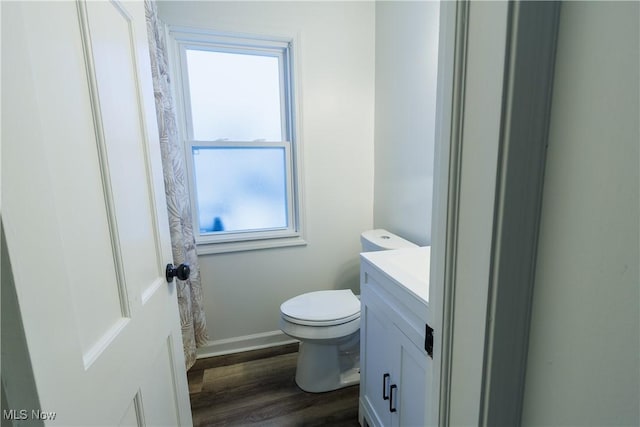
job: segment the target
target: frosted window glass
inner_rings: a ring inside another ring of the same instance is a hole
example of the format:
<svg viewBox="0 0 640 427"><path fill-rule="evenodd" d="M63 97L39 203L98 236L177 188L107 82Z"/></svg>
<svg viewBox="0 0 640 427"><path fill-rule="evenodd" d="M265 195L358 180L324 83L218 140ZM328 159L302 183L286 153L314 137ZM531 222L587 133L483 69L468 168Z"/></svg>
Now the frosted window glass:
<svg viewBox="0 0 640 427"><path fill-rule="evenodd" d="M287 196L285 172L285 148L279 147L192 147L198 209L199 228L201 234L219 232L287 228Z"/></svg>
<svg viewBox="0 0 640 427"><path fill-rule="evenodd" d="M194 50L186 50L193 132L194 140L215 140L226 139L234 141L251 141L262 139L269 141L282 141L279 62L278 57Z"/></svg>

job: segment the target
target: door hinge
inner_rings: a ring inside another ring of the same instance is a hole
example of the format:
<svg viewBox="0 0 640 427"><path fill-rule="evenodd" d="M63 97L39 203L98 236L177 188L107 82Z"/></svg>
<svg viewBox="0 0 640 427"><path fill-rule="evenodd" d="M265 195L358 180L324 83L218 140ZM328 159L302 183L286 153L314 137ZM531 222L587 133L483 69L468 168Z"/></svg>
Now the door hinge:
<svg viewBox="0 0 640 427"><path fill-rule="evenodd" d="M432 328L427 324L425 324L426 331L425 334L425 351L427 352L428 356L432 358L433 360L433 345L434 341L433 334L433 328Z"/></svg>

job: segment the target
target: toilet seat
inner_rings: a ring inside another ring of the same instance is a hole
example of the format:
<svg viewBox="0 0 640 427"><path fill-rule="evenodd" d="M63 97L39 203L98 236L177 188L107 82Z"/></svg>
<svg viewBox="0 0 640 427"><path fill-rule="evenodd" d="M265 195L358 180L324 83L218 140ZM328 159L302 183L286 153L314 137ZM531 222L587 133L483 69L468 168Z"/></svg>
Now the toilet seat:
<svg viewBox="0 0 640 427"><path fill-rule="evenodd" d="M333 326L338 325L349 322L360 317L360 312L353 315L345 318L337 319L322 321L313 321L302 319L295 318L284 314L283 313L281 317L285 320L299 325L314 326L318 327L329 326Z"/></svg>
<svg viewBox="0 0 640 427"><path fill-rule="evenodd" d="M318 327L340 325L354 320L360 318L360 300L355 296L351 290L329 290L327 291L318 291L303 294L285 301L280 308L281 314L283 319L294 324Z"/></svg>

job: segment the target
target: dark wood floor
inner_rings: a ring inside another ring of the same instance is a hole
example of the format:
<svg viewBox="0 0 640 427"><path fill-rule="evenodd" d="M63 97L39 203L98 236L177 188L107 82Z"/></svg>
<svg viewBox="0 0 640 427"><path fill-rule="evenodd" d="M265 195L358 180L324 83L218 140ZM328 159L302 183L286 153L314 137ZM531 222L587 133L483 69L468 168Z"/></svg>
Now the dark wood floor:
<svg viewBox="0 0 640 427"><path fill-rule="evenodd" d="M329 426L352 427L359 426L357 414L359 387L354 386L327 393L305 393L294 382L298 343L284 346L198 360L188 372L189 387L194 426L309 426Z"/></svg>

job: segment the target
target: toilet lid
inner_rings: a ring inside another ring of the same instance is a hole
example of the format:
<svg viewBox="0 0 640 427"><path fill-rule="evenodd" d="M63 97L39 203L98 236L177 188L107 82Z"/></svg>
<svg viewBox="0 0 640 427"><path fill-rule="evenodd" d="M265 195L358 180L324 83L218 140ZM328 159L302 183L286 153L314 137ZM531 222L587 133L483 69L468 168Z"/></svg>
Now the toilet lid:
<svg viewBox="0 0 640 427"><path fill-rule="evenodd" d="M307 293L297 296L286 301L280 307L283 317L291 322L304 325L323 325L327 326L344 323L360 317L360 300L355 296L351 290L329 290L327 291L319 291Z"/></svg>

